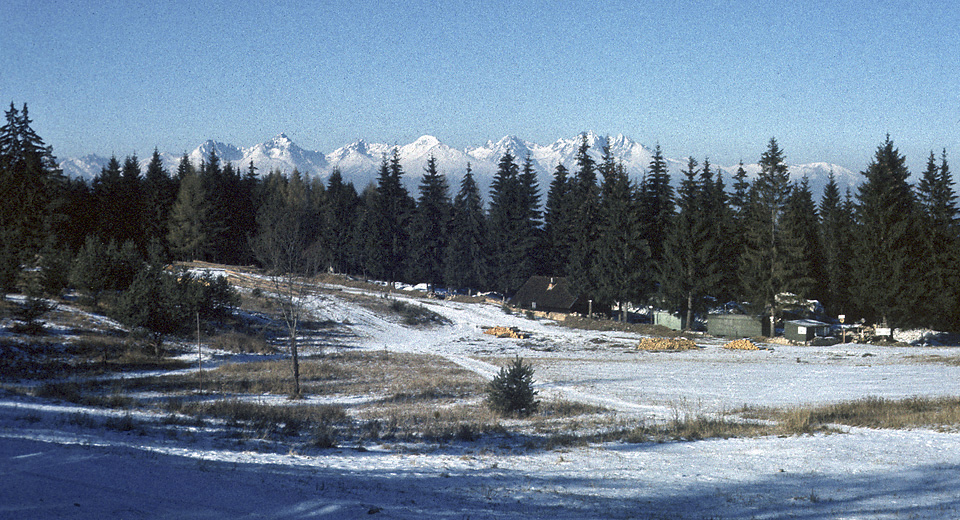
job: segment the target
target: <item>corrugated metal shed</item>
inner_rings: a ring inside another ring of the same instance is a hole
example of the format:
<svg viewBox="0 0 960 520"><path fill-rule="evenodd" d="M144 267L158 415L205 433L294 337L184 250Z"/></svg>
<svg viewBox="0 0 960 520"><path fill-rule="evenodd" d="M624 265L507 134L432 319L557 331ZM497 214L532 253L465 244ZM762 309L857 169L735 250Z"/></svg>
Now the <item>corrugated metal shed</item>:
<svg viewBox="0 0 960 520"><path fill-rule="evenodd" d="M800 320L791 320L784 323L784 337L792 341L804 342L812 340L815 336L826 336L829 332L829 325L820 321L807 319Z"/></svg>

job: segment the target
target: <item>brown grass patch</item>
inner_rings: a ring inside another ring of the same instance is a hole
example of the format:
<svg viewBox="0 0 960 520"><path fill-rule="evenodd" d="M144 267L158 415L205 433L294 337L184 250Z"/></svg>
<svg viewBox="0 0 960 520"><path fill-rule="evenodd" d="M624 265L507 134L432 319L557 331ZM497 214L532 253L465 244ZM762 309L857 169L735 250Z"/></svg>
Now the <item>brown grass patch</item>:
<svg viewBox="0 0 960 520"><path fill-rule="evenodd" d="M933 354L931 355L909 355L904 358L919 363L942 364L952 366L960 366L960 356L946 356Z"/></svg>
<svg viewBox="0 0 960 520"><path fill-rule="evenodd" d="M744 416L777 421L784 425L785 429L797 433L808 433L821 430L832 424L881 429L931 428L955 432L960 426L960 397L914 397L896 400L873 397L827 405L810 407L800 407L784 409L760 408L743 410Z"/></svg>
<svg viewBox="0 0 960 520"><path fill-rule="evenodd" d="M96 375L112 371L133 371L183 368L188 364L178 360L162 358L158 360L147 343L132 339L105 335L91 335L65 342L52 338L32 338L28 341L19 341L13 338L0 339L0 376L6 380L31 380Z"/></svg>
<svg viewBox="0 0 960 520"><path fill-rule="evenodd" d="M211 348L237 353L250 354L274 354L278 352L277 348L267 343L262 335L253 335L235 332L228 332L216 336L210 339L208 343Z"/></svg>

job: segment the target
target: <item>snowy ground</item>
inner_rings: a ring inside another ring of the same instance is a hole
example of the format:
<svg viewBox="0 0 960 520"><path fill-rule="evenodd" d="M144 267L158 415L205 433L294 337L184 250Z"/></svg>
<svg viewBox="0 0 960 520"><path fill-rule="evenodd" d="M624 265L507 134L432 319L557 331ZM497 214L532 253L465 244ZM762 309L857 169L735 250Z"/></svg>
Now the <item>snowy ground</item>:
<svg viewBox="0 0 960 520"><path fill-rule="evenodd" d="M366 450L343 448L309 454L256 452L186 427L176 436L161 428L130 433L82 424L80 414L95 421L115 420L121 413L0 394L0 518L542 518L767 519L804 518L960 518L960 433L922 430L890 431L845 428L842 434L639 444L614 443L556 450L535 449L505 442L456 443L439 446L367 446ZM889 397L959 395L960 367L929 362L929 356L957 356L960 351L947 347L883 347L849 344L821 347L774 346L772 351L726 351L719 340L705 339L699 352L648 353L635 350L639 336L622 332L591 332L560 327L552 322L505 314L498 305L416 301L451 319L450 326L421 330L400 326L343 298L329 297L314 302L318 318L350 323L351 333L338 336L337 347L438 354L488 378L517 353L533 364L541 393L601 404L628 418L659 420L690 411L710 414L744 405L789 405L843 401L868 396ZM532 334L529 340L503 340L482 334L482 326L515 326Z"/></svg>

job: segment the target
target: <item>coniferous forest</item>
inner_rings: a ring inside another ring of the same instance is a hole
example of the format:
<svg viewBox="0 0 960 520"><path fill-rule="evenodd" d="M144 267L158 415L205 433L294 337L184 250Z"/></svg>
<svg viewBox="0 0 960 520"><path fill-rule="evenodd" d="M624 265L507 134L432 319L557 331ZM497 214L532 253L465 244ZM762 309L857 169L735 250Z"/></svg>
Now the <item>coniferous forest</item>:
<svg viewBox="0 0 960 520"><path fill-rule="evenodd" d="M357 189L335 170L325 182L294 172L259 172L251 165L224 163L213 152L200 164L192 164L185 154L178 164L164 164L156 150L144 172L136 155L110 161L92 181L64 177L52 150L32 128L27 106L9 105L0 134L0 285L5 293L59 295L71 288L93 304L110 297L129 323L176 321L139 303L172 298L182 302L177 312L216 315L233 298L227 288L181 276L165 277L161 267L177 260L198 260L237 265L264 264L264 240L310 251L311 268L378 279L511 294L532 275L567 276L574 288L607 308L625 301L693 314L727 301L743 302L756 313L776 312L777 295L788 292L823 303L827 314L894 326L960 330L960 229L955 190L945 151L930 154L924 171L913 177L891 138L879 144L857 190L842 192L832 177L818 201L805 182L790 182L783 149L771 138L759 160L761 171L751 182L742 168L729 180L706 159L688 158L679 187L673 188L659 145L643 179L630 179L607 148L595 162L583 137L574 172L558 165L548 186L540 187L529 157L503 156L488 194L481 194L472 172L439 172L434 160L421 172L404 172L397 150L382 159L376 183ZM405 175L420 180L415 194L403 187ZM446 173L463 180L451 186Z"/></svg>

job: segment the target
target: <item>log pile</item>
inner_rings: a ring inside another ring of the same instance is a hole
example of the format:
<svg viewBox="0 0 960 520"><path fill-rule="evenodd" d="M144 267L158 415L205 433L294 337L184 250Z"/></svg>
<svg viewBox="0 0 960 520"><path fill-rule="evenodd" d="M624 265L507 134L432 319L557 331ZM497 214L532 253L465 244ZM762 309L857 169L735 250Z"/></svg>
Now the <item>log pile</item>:
<svg viewBox="0 0 960 520"><path fill-rule="evenodd" d="M699 349L695 342L691 340L683 338L643 338L638 345L638 349L646 351L667 352L693 350Z"/></svg>
<svg viewBox="0 0 960 520"><path fill-rule="evenodd" d="M526 339L527 336L516 328L498 326L496 327L487 328L483 333L493 335L500 338Z"/></svg>
<svg viewBox="0 0 960 520"><path fill-rule="evenodd" d="M738 339L725 344L723 348L727 349L742 350L759 350L761 349L749 340L745 339Z"/></svg>

